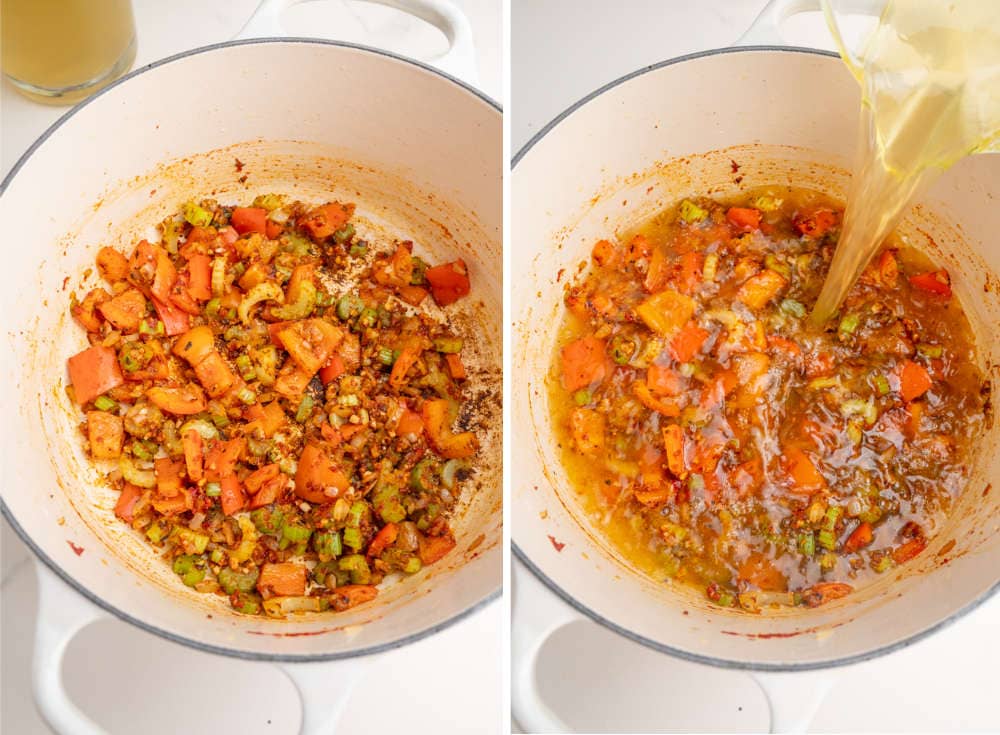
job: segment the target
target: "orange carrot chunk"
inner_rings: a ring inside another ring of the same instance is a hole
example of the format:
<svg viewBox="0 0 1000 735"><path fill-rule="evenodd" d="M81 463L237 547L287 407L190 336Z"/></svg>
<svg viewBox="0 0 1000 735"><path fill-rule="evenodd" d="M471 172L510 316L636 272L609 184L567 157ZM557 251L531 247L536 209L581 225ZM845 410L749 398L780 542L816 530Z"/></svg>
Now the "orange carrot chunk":
<svg viewBox="0 0 1000 735"><path fill-rule="evenodd" d="M98 345L81 352L68 359L67 364L70 382L73 386L75 400L82 405L92 400L123 383L124 379L120 369L115 351L109 347Z"/></svg>
<svg viewBox="0 0 1000 735"><path fill-rule="evenodd" d="M903 400L909 402L921 396L932 387L933 382L927 370L920 364L907 360L902 365L900 372L900 393Z"/></svg>

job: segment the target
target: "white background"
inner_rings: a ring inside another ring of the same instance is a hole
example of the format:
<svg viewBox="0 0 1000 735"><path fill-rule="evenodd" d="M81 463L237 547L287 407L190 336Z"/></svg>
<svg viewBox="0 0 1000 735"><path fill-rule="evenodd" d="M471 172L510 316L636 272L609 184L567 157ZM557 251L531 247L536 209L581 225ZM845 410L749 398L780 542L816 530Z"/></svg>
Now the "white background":
<svg viewBox="0 0 1000 735"><path fill-rule="evenodd" d="M290 735L298 732L300 714L297 694L285 676L267 664L243 662L207 655L162 640L114 619L88 627L72 642L63 673L73 700L112 734L239 733L243 735ZM339 731L359 735L389 733L497 733L502 722L500 678L502 607L498 601L439 634L380 658L360 676ZM29 674L36 605L34 569L26 549L4 520L2 528L0 695L0 729L7 735L50 735L49 729L40 719L31 700ZM256 0L134 0L139 40L137 67L180 51L229 39L237 33L256 6ZM414 55L445 48L442 34L419 22L375 8L331 0L289 10L284 21L289 35L320 36L376 45ZM67 109L41 106L23 99L4 81L0 103L0 166L4 175L36 137ZM501 97L501 0L453 0L469 15L475 37L481 89L498 101Z"/></svg>
<svg viewBox="0 0 1000 735"><path fill-rule="evenodd" d="M511 140L515 152L550 120L585 95L616 78L653 63L692 52L730 45L741 36L764 5L764 0L628 0L604 3L595 0L511 0ZM639 646L587 621L560 630L543 650L539 673L544 698L566 722L581 731L617 732L721 731L726 732L766 732L769 724L767 703L750 676L681 662ZM904 651L845 670L812 725L819 732L924 732L965 731L1000 732L997 662L1000 651L1000 595L947 629ZM784 30L788 44L832 48L832 42L818 17L790 19Z"/></svg>

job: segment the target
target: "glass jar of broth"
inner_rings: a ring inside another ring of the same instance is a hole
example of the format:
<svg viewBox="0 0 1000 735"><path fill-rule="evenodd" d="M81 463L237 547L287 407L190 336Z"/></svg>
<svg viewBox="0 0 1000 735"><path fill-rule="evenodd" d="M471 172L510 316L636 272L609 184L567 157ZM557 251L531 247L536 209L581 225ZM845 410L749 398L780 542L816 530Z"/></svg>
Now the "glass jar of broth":
<svg viewBox="0 0 1000 735"><path fill-rule="evenodd" d="M20 91L34 100L51 104L74 104L126 73L133 64L136 53L135 23L131 0L1 0L0 7L2 30L2 70L7 79Z"/></svg>

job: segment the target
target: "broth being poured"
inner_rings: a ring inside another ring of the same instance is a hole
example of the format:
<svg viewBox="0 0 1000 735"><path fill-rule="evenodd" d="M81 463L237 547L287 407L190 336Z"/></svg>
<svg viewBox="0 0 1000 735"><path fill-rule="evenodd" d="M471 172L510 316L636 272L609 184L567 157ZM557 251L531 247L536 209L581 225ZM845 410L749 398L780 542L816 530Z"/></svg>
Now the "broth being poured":
<svg viewBox="0 0 1000 735"><path fill-rule="evenodd" d="M862 107L857 160L839 242L828 276L812 313L813 324L824 325L836 312L847 293L898 222L914 196L944 170L967 155L992 149L1000 136L1000 16L994 3L987 0L960 0L946 4L937 0L911 0L901 3L889 1L873 34L867 41L861 62L855 62L838 32L830 2L824 2L824 9L844 58L862 86Z"/></svg>

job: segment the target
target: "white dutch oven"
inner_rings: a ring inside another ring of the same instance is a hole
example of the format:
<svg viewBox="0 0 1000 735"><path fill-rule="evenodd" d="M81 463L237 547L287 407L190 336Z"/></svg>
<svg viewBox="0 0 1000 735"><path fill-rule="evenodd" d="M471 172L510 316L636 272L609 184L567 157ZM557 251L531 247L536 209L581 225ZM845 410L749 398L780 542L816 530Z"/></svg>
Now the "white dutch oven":
<svg viewBox="0 0 1000 735"><path fill-rule="evenodd" d="M562 307L563 284L589 256L594 241L628 229L681 196L732 192L764 183L818 188L843 199L855 142L859 87L836 55L805 49L757 46L707 52L664 62L614 82L581 101L540 132L516 157L512 177L513 326L511 424L519 429L512 437L512 513L514 552L530 573L517 568L513 617L513 716L530 732L564 731L566 727L538 696L534 666L541 643L557 628L584 615L629 638L682 659L753 671L771 700L773 730L804 729L832 681L828 672L804 673L858 662L910 645L983 602L1000 584L1000 426L995 419L981 440L969 485L948 523L920 557L851 596L818 609L754 615L712 607L697 590L654 582L632 569L606 541L592 519L584 514L560 467L545 387ZM980 156L964 161L945 175L903 222L900 233L948 268L975 330L983 366L996 386L1000 371L1000 252L995 239L1000 227L1000 156ZM779 2L784 11L816 3Z"/></svg>
<svg viewBox="0 0 1000 735"><path fill-rule="evenodd" d="M501 584L501 451L499 402L484 415L482 466L453 523L459 546L445 560L408 579L384 585L378 600L342 614L320 614L281 621L235 615L222 599L187 591L153 549L113 518L114 493L101 487L80 446L78 409L65 398L65 358L86 346L83 332L66 316L70 289L90 288L97 278L81 279L101 244L127 247L190 197L212 196L223 202L241 202L259 192L285 192L307 201L356 201L363 237L412 239L430 262L464 257L475 289L455 318L474 338L473 376L499 397L501 348L501 114L497 105L465 84L427 66L368 48L310 40L233 42L193 51L141 69L67 114L28 151L3 183L0 216L6 223L2 297L4 349L1 392L8 415L3 460L3 513L42 562L33 688L42 714L57 731L76 734L100 732L68 699L61 685L61 656L75 632L99 616L111 613L148 631L198 649L241 658L282 662L304 700L303 733L330 732L364 657L412 642L440 630L499 595ZM453 51L435 63L470 77L471 39L467 22L450 4L429 0L386 1L438 25L450 39ZM287 1L263 6L266 15Z"/></svg>

